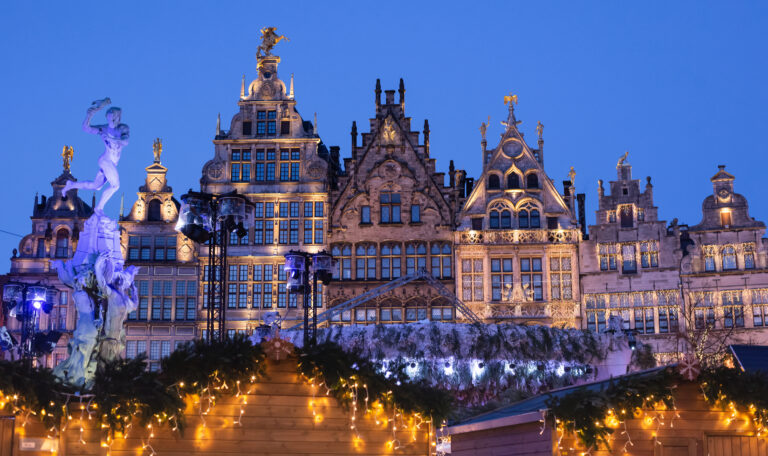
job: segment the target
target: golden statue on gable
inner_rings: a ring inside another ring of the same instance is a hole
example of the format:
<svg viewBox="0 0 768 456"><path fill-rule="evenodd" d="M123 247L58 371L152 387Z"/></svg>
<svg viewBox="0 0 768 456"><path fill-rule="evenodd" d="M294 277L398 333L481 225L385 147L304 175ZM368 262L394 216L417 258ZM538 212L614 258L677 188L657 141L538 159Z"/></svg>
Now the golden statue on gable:
<svg viewBox="0 0 768 456"><path fill-rule="evenodd" d="M277 27L265 27L260 30L261 34L261 43L257 49L257 58L260 57L272 56L271 51L274 46L282 40L290 41L289 39L283 35L279 35L275 32Z"/></svg>
<svg viewBox="0 0 768 456"><path fill-rule="evenodd" d="M382 130L382 142L386 144L393 144L397 142L397 132L394 126L394 123L390 117L386 117Z"/></svg>
<svg viewBox="0 0 768 456"><path fill-rule="evenodd" d="M156 138L153 142L153 148L154 162L159 164L161 156L163 148L161 138Z"/></svg>
<svg viewBox="0 0 768 456"><path fill-rule="evenodd" d="M63 159L63 168L65 172L69 172L72 159L73 159L73 146L63 146L63 150L61 155Z"/></svg>

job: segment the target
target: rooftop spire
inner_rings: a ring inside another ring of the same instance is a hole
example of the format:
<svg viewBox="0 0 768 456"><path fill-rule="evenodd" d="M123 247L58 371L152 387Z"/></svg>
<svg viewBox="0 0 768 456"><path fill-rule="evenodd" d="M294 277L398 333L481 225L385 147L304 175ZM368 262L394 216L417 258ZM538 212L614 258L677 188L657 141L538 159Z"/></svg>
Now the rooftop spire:
<svg viewBox="0 0 768 456"><path fill-rule="evenodd" d="M378 109L381 103L381 84L380 79L377 78L376 82L375 91L375 102L377 109Z"/></svg>
<svg viewBox="0 0 768 456"><path fill-rule="evenodd" d="M243 74L242 78L240 94L240 98L243 99L245 98L245 74Z"/></svg>
<svg viewBox="0 0 768 456"><path fill-rule="evenodd" d="M313 129L315 135L318 135L317 117L317 113L315 112L314 114Z"/></svg>
<svg viewBox="0 0 768 456"><path fill-rule="evenodd" d="M290 80L290 87L288 96L290 99L294 99L294 75L295 74L291 73Z"/></svg>
<svg viewBox="0 0 768 456"><path fill-rule="evenodd" d="M221 123L220 117L220 113L218 113L217 117L216 130L216 134L218 137L221 133L220 123Z"/></svg>
<svg viewBox="0 0 768 456"><path fill-rule="evenodd" d="M401 108L404 108L405 91L404 82L403 78L400 78L399 85L399 92L400 102Z"/></svg>

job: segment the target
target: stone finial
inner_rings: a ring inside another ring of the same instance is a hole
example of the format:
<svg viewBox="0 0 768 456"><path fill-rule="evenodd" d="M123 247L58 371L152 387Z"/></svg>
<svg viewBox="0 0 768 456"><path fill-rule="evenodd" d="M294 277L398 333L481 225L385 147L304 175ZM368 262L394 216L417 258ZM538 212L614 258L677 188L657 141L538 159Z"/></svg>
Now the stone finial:
<svg viewBox="0 0 768 456"><path fill-rule="evenodd" d="M405 93L404 81L403 78L400 78L399 85L399 95L400 103L401 107L404 107Z"/></svg>
<svg viewBox="0 0 768 456"><path fill-rule="evenodd" d="M318 127L317 118L317 114L315 111L314 115L313 124L313 130L315 135L318 135Z"/></svg>
<svg viewBox="0 0 768 456"><path fill-rule="evenodd" d="M242 78L240 94L240 99L244 99L245 97L245 74L243 74Z"/></svg>
<svg viewBox="0 0 768 456"><path fill-rule="evenodd" d="M375 88L375 103L377 108L380 106L381 102L381 83L379 78L377 78Z"/></svg>
<svg viewBox="0 0 768 456"><path fill-rule="evenodd" d="M290 85L288 97L291 99L294 99L294 75L295 74L291 73L290 80Z"/></svg>

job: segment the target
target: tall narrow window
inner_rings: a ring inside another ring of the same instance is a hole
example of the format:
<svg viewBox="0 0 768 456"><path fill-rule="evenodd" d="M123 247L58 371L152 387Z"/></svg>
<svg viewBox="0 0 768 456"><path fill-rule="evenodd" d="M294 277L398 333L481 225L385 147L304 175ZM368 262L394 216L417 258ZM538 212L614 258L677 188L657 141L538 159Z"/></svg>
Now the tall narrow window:
<svg viewBox="0 0 768 456"><path fill-rule="evenodd" d="M67 258L69 255L69 238L67 230L63 229L57 230L56 241L56 249L55 254L56 258Z"/></svg>
<svg viewBox="0 0 768 456"><path fill-rule="evenodd" d="M489 227L492 229L498 229L500 226L500 215L498 211L494 210L490 211L489 218Z"/></svg>
<svg viewBox="0 0 768 456"><path fill-rule="evenodd" d="M420 205L416 204L412 204L411 207L411 223L419 223L421 222L420 211Z"/></svg>
<svg viewBox="0 0 768 456"><path fill-rule="evenodd" d="M752 291L752 301L753 323L754 327L768 326L768 289L756 289Z"/></svg>
<svg viewBox="0 0 768 456"><path fill-rule="evenodd" d="M732 224L732 219L730 210L726 209L722 209L724 210L721 210L720 215L721 226L726 227L726 228L731 226Z"/></svg>
<svg viewBox="0 0 768 456"><path fill-rule="evenodd" d="M535 301L543 301L542 259L539 257L533 257L531 258L520 258L521 282L522 288L528 300Z"/></svg>
<svg viewBox="0 0 768 456"><path fill-rule="evenodd" d="M654 240L649 241L641 242L641 266L644 268L649 268L658 267L658 243Z"/></svg>
<svg viewBox="0 0 768 456"><path fill-rule="evenodd" d="M606 304L605 295L586 295L586 303L587 329L590 331L601 332L605 330L607 318L606 317Z"/></svg>
<svg viewBox="0 0 768 456"><path fill-rule="evenodd" d="M372 280L376 279L376 256L377 250L375 245L371 244L361 244L356 247L356 279L365 279Z"/></svg>
<svg viewBox="0 0 768 456"><path fill-rule="evenodd" d="M571 259L569 255L558 256L554 254L550 259L550 283L551 299L556 300L569 300L573 299L572 290Z"/></svg>
<svg viewBox="0 0 768 456"><path fill-rule="evenodd" d="M743 251L744 249L744 269L755 269L754 248L754 244L744 244Z"/></svg>
<svg viewBox="0 0 768 456"><path fill-rule="evenodd" d="M163 221L162 212L162 202L158 199L153 199L148 203L147 220L150 221Z"/></svg>
<svg viewBox="0 0 768 456"><path fill-rule="evenodd" d="M513 258L491 258L491 292L492 290L491 300L495 302L507 301L511 301L513 285Z"/></svg>
<svg viewBox="0 0 768 456"><path fill-rule="evenodd" d="M617 268L617 257L618 257L616 244L601 243L598 247L598 254L601 271L616 270Z"/></svg>
<svg viewBox="0 0 768 456"><path fill-rule="evenodd" d="M503 210L502 212L501 210L500 223L500 228L504 229L508 229L511 228L511 214L509 210Z"/></svg>
<svg viewBox="0 0 768 456"><path fill-rule="evenodd" d="M488 177L488 187L486 188L494 190L496 189L500 189L500 179L498 175L492 174Z"/></svg>
<svg viewBox="0 0 768 456"><path fill-rule="evenodd" d="M401 200L400 193L382 192L380 196L381 219L381 223L401 223L401 217L400 204Z"/></svg>
<svg viewBox="0 0 768 456"><path fill-rule="evenodd" d="M519 189L520 187L520 180L519 176L515 173L513 172L507 176L507 188L510 189Z"/></svg>
<svg viewBox="0 0 768 456"><path fill-rule="evenodd" d="M432 243L430 252L431 262L431 273L433 277L445 279L452 277L452 269L451 265L452 259L452 250L450 244L446 243Z"/></svg>
<svg viewBox="0 0 768 456"><path fill-rule="evenodd" d="M744 309L741 291L729 291L722 293L724 321L724 328L744 327Z"/></svg>
<svg viewBox="0 0 768 456"><path fill-rule="evenodd" d="M399 278L401 275L401 248L399 244L384 244L381 248L381 276L382 280L387 280Z"/></svg>
<svg viewBox="0 0 768 456"><path fill-rule="evenodd" d="M364 224L369 224L371 223L370 210L370 206L361 206L361 223Z"/></svg>
<svg viewBox="0 0 768 456"><path fill-rule="evenodd" d="M713 245L704 245L702 248L704 259L704 266L706 272L712 272L716 270L715 257L716 247Z"/></svg>
<svg viewBox="0 0 768 456"><path fill-rule="evenodd" d="M425 243L408 243L406 246L406 274L410 275L421 269L426 269L426 257L427 251Z"/></svg>
<svg viewBox="0 0 768 456"><path fill-rule="evenodd" d="M331 251L337 266L333 271L333 279L338 280L348 280L352 278L352 274L351 272L352 268L351 264L352 260L351 255L351 246L347 243L342 245L334 245Z"/></svg>
<svg viewBox="0 0 768 456"><path fill-rule="evenodd" d="M697 296L694 305L694 323L696 329L715 329L715 316L714 312L715 302L715 296L714 292L705 292L698 296Z"/></svg>
<svg viewBox="0 0 768 456"><path fill-rule="evenodd" d="M637 263L635 253L635 245L631 244L624 244L621 246L622 260L622 274L631 274L637 272Z"/></svg>
<svg viewBox="0 0 768 456"><path fill-rule="evenodd" d="M725 246L722 251L722 264L723 270L733 270L737 269L736 254L734 247L730 246Z"/></svg>
<svg viewBox="0 0 768 456"><path fill-rule="evenodd" d="M483 260L478 258L476 259L462 259L462 300L466 302L471 301L483 301Z"/></svg>
<svg viewBox="0 0 768 456"><path fill-rule="evenodd" d="M231 180L234 182L249 182L251 178L251 153L250 149L232 149L231 156Z"/></svg>
<svg viewBox="0 0 768 456"><path fill-rule="evenodd" d="M526 175L526 184L527 188L532 188L530 189L539 188L539 183L538 176L534 173Z"/></svg>
<svg viewBox="0 0 768 456"><path fill-rule="evenodd" d="M242 135L245 136L251 136L252 134L252 122L250 121L243 121L242 124Z"/></svg>
<svg viewBox="0 0 768 456"><path fill-rule="evenodd" d="M633 218L634 217L633 212L633 206L629 205L625 205L620 207L619 212L620 210L620 226L623 228L632 228L634 223Z"/></svg>
<svg viewBox="0 0 768 456"><path fill-rule="evenodd" d="M37 258L44 258L46 255L46 250L45 239L41 238L40 237L37 241L37 245L36 254Z"/></svg>

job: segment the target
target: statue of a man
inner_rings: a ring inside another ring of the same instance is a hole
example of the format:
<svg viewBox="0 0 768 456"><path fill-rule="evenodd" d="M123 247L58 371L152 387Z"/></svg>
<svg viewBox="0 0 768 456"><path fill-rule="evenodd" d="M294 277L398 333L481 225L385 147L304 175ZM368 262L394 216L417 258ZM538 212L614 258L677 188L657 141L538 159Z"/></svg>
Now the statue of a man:
<svg viewBox="0 0 768 456"><path fill-rule="evenodd" d="M108 184L94 210L97 215L102 216L104 207L108 200L119 188L119 178L117 170L117 166L123 148L128 144L129 136L129 129L128 125L120 123L121 117L121 109L117 107L111 107L105 114L108 123L104 125L89 125L95 113L111 103L109 97L101 100L94 101L88 109L87 114L82 126L83 130L88 133L99 135L105 144L105 152L97 159L100 168L93 181L86 181L80 182L68 181L63 189L64 195L71 189L80 189L97 190Z"/></svg>

